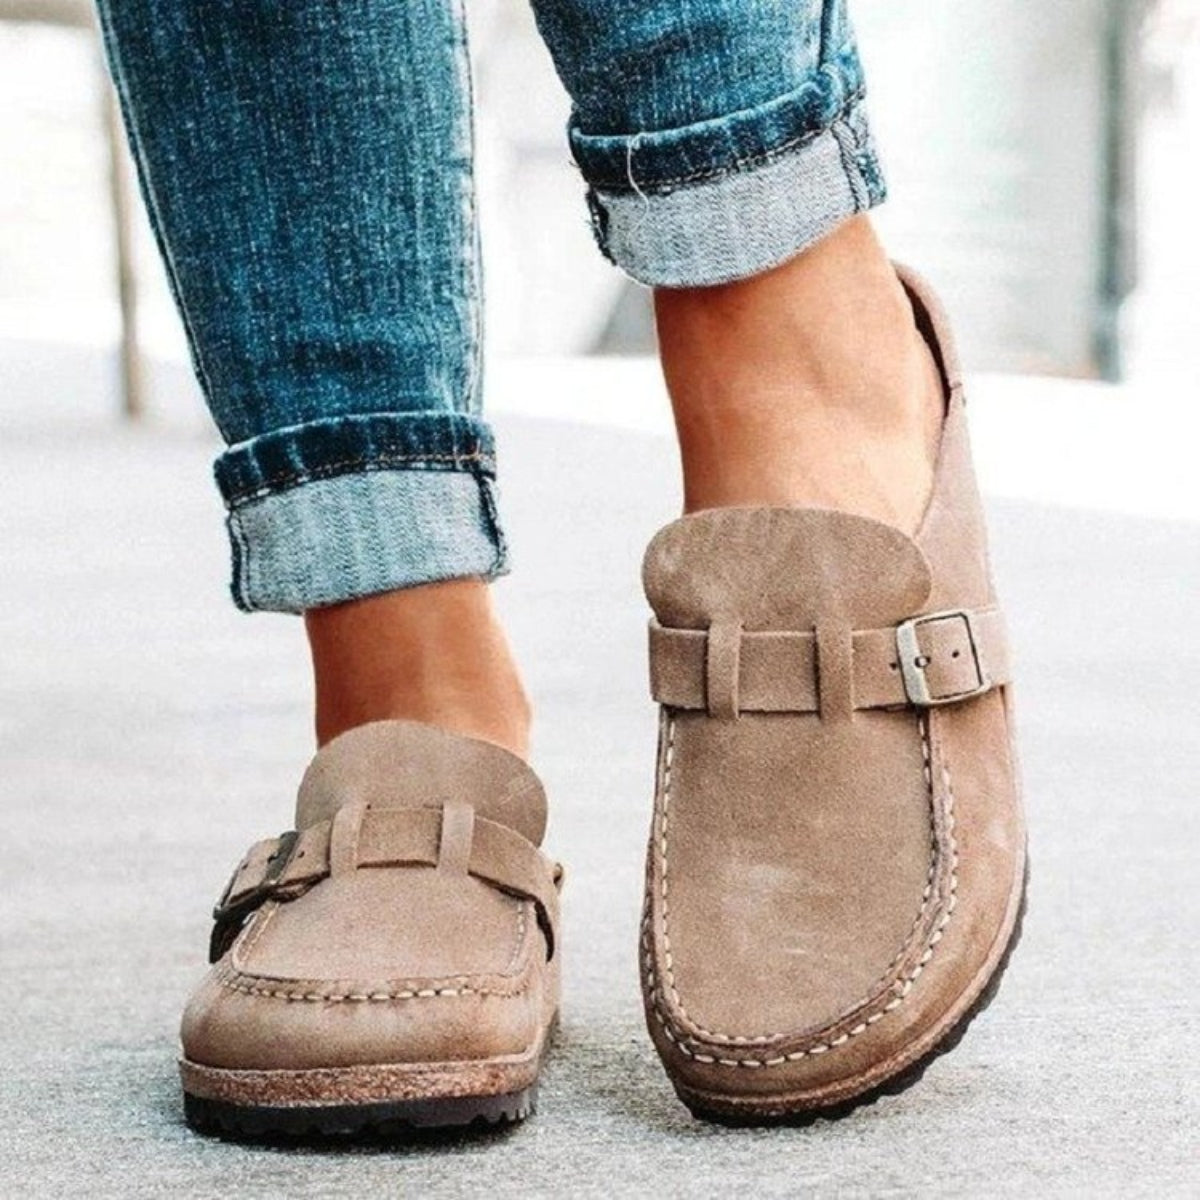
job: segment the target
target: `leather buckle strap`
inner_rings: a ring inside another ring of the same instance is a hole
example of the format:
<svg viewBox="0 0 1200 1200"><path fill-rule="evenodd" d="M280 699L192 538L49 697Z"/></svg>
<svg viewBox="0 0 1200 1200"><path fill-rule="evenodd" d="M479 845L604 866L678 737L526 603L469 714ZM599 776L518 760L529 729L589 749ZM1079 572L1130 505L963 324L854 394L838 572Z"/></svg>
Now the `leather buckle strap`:
<svg viewBox="0 0 1200 1200"><path fill-rule="evenodd" d="M359 814L350 869L371 868L438 867L450 841L454 866L503 892L533 902L551 958L555 952L561 867L551 861L539 848L510 827L472 814L470 822L463 822L458 808L364 808ZM214 925L210 941L210 963L219 960L231 947L250 916L268 900L293 900L330 875L333 822L325 820L298 833L292 832L255 844L240 864L213 911Z"/></svg>
<svg viewBox="0 0 1200 1200"><path fill-rule="evenodd" d="M927 708L966 701L1010 681L1009 660L1003 616L997 607L956 609L920 614L892 626L845 631L846 645L826 630L824 664L816 631L752 630L739 632L737 647L720 658L722 664L736 664L736 678L729 678L729 668L713 678L708 630L664 627L654 620L649 623L651 692L660 705L681 710L713 711L712 690L736 697L736 712L826 713L832 698L840 712L848 703L853 710ZM831 666L838 666L838 686L831 690Z"/></svg>
<svg viewBox="0 0 1200 1200"><path fill-rule="evenodd" d="M982 694L990 690L993 685L981 659L980 646L981 638L972 612L964 608L920 615L900 623L895 630L897 660L908 699L915 707L927 708L956 703ZM939 694L932 687L926 669L932 660L921 650L920 629L946 622L961 622L965 632L965 645L969 652L975 678L972 684Z"/></svg>

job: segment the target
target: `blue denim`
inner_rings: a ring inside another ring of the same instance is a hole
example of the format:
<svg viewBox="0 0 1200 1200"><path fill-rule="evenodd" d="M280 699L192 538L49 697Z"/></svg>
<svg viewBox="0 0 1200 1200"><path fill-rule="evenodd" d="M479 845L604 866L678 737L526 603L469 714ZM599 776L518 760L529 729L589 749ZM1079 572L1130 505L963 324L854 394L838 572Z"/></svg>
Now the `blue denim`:
<svg viewBox="0 0 1200 1200"><path fill-rule="evenodd" d="M847 217L882 202L886 192L863 108L864 77L844 0L534 0L535 16L574 105L567 132L575 160L586 180L594 233L603 252L637 280L656 286L697 286L743 278L777 264L822 237Z"/></svg>
<svg viewBox="0 0 1200 1200"><path fill-rule="evenodd" d="M105 42L147 208L189 340L194 369L227 447L214 469L228 512L235 600L241 608L296 612L400 587L456 577L492 578L508 569L498 512L494 439L481 413L481 288L473 171L471 83L461 0L97 0ZM635 279L659 286L704 285L748 276L784 260L883 198L883 183L862 106L864 78L842 0L534 0L535 17L574 105L567 136L583 180L600 250Z"/></svg>

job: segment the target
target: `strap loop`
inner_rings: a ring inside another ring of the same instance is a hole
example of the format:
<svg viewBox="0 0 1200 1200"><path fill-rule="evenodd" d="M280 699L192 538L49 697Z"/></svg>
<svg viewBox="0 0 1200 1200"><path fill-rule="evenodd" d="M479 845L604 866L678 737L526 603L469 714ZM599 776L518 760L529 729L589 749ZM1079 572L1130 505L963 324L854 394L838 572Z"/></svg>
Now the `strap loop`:
<svg viewBox="0 0 1200 1200"><path fill-rule="evenodd" d="M742 631L742 622L717 618L709 627L706 647L705 686L707 710L711 717L722 719L736 719L739 713L740 646Z"/></svg>
<svg viewBox="0 0 1200 1200"><path fill-rule="evenodd" d="M854 681L852 632L845 624L837 622L818 623L815 629L817 664L818 703L821 720L828 723L849 722L854 711Z"/></svg>
<svg viewBox="0 0 1200 1200"><path fill-rule="evenodd" d="M460 800L454 800L444 803L442 810L437 869L447 874L464 875L468 874L473 846L475 811L472 805Z"/></svg>

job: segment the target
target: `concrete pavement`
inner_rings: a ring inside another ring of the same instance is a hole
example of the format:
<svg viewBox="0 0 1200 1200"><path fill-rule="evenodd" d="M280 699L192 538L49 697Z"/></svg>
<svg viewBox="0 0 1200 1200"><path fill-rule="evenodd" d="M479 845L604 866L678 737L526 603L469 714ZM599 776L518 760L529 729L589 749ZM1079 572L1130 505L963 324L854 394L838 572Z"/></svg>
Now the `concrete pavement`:
<svg viewBox="0 0 1200 1200"><path fill-rule="evenodd" d="M179 1003L203 965L209 903L248 843L287 826L295 783L310 751L307 672L298 620L237 615L224 599L226 556L218 502L207 482L212 443L183 433L24 429L0 440L0 793L3 797L3 1037L0 1076L0 1196L661 1196L1180 1196L1196 1194L1200 1056L1197 853L1200 525L1005 502L994 505L995 553L1022 669L1019 708L1033 841L1032 901L1024 939L996 1003L917 1088L841 1121L801 1130L733 1131L696 1124L673 1097L642 1029L634 953L642 843L649 812L654 722L644 683L644 612L636 576L643 542L675 507L674 461L660 436L509 416L501 419L504 491L519 572L499 589L539 712L535 759L553 799L550 845L570 865L566 907L567 996L563 1028L536 1119L508 1135L389 1150L341 1153L243 1148L195 1138L181 1123L174 1060Z"/></svg>

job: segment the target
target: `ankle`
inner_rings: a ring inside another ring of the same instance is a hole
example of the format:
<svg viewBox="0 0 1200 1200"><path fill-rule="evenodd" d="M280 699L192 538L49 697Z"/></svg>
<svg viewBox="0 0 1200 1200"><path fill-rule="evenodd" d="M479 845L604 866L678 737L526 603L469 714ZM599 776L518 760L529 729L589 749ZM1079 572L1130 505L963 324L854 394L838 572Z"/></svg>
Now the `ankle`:
<svg viewBox="0 0 1200 1200"><path fill-rule="evenodd" d="M659 291L656 302L663 366L674 409L684 472L685 510L735 505L813 505L842 508L912 529L917 524L929 491L944 407L941 379L927 345L917 329L909 299L865 218L848 223L819 245L771 272L724 287Z"/></svg>
<svg viewBox="0 0 1200 1200"><path fill-rule="evenodd" d="M306 624L314 668L317 740L320 746L348 729L379 719L414 719L495 743L526 758L531 720L529 702L504 634L492 610L489 587L480 580L454 580L386 593L306 613Z"/></svg>

